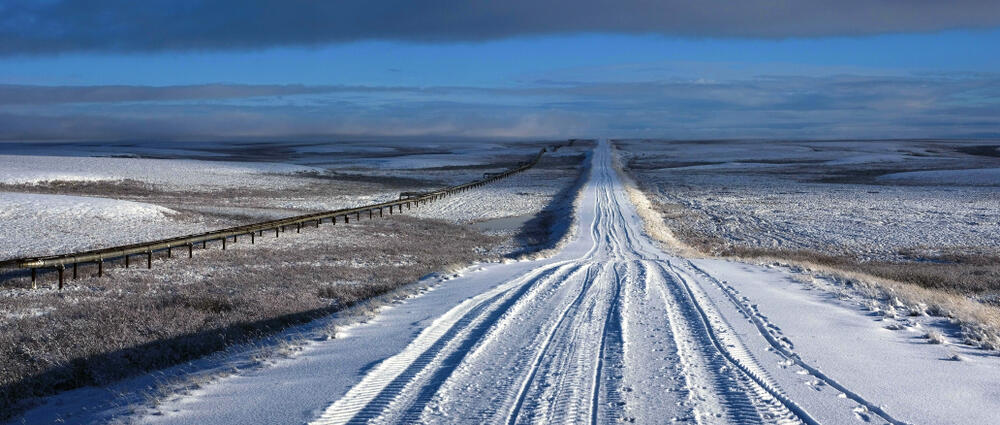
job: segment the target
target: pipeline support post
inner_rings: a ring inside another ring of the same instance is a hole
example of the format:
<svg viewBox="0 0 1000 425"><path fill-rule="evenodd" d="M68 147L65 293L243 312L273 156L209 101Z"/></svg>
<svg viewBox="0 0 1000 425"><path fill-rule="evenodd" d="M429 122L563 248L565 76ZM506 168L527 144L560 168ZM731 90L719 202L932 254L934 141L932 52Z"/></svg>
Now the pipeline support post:
<svg viewBox="0 0 1000 425"><path fill-rule="evenodd" d="M150 250L151 251L147 251L147 269L151 269L152 261L152 251Z"/></svg>
<svg viewBox="0 0 1000 425"><path fill-rule="evenodd" d="M64 273L65 267L61 264L57 267L58 273L58 289L62 291L64 284Z"/></svg>
<svg viewBox="0 0 1000 425"><path fill-rule="evenodd" d="M98 268L98 277L103 277L103 259L99 259L97 262Z"/></svg>

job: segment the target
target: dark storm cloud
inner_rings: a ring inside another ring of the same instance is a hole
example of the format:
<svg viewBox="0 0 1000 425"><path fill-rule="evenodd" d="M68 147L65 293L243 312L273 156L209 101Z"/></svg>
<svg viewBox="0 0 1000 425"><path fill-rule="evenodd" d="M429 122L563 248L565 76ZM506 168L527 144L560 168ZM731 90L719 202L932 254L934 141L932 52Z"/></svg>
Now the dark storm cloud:
<svg viewBox="0 0 1000 425"><path fill-rule="evenodd" d="M513 88L436 87L301 87L302 94L277 93L262 95L271 86L238 86L250 99L233 98L236 88L218 89L216 99L206 95L186 100L167 99L136 102L134 95L120 101L83 102L87 96L56 94L59 98L76 100L57 103L20 102L7 104L0 113L0 140L68 139L73 140L284 138L349 135L414 137L422 136L503 137L573 137L580 136L702 138L834 138L961 137L1000 133L1000 75L983 73L904 76L863 76L841 75L819 77L769 76L735 80L707 81L583 82L571 84L537 84ZM165 87L150 89L183 92L188 88ZM34 86L42 93L49 88ZM53 87L54 93L67 88Z"/></svg>
<svg viewBox="0 0 1000 425"><path fill-rule="evenodd" d="M132 51L258 48L276 46L309 45L372 39L416 41L472 41L526 35L591 32L652 33L687 36L776 38L934 31L946 29L1000 26L1000 2L992 0L662 0L516 0L494 1L447 0L340 0L336 1L300 0L5 0L0 6L0 54L37 53L85 50L104 51Z"/></svg>

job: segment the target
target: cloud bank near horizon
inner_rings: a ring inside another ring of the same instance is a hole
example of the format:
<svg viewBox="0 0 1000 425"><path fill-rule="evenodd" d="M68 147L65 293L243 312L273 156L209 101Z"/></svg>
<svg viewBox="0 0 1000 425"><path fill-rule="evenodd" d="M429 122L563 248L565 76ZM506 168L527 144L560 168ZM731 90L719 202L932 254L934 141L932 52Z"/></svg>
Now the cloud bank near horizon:
<svg viewBox="0 0 1000 425"><path fill-rule="evenodd" d="M652 0L518 0L494 1L441 0L430 2L403 0L355 0L333 1L290 0L44 0L9 0L0 5L0 55L41 54L82 51L125 52L254 49L288 46L311 46L365 40L392 40L412 42L465 42L524 36L589 33L657 34L690 37L738 37L765 38L855 36L892 33L929 32L960 28L990 28L1000 26L1000 2L985 0L747 0L735 2L724 0Z"/></svg>
<svg viewBox="0 0 1000 425"><path fill-rule="evenodd" d="M899 76L760 77L719 81L663 81L552 83L542 81L519 87L417 87L224 85L147 87L139 86L0 86L3 111L0 115L0 140L103 140L144 139L184 140L361 136L368 137L480 137L503 138L568 137L743 138L793 138L1000 137L1000 75L984 73Z"/></svg>

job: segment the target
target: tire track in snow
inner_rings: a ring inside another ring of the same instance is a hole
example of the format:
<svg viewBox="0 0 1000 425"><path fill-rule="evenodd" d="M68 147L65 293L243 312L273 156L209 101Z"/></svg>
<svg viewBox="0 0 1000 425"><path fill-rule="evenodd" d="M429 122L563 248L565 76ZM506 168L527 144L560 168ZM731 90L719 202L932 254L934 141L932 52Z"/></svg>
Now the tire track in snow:
<svg viewBox="0 0 1000 425"><path fill-rule="evenodd" d="M673 298L674 305L685 314L685 324L691 326L702 349L707 354L708 360L715 370L727 370L740 381L742 392L725 390L725 373L718 373L715 378L720 387L718 391L733 423L761 423L765 420L771 423L803 423L811 425L818 425L817 421L804 410L785 395L756 362L735 336L722 336L724 332L731 332L728 327L714 326L705 306L707 299L699 299L689 283L687 277L668 262L666 266L657 262L657 267L665 277L673 276L666 285Z"/></svg>
<svg viewBox="0 0 1000 425"><path fill-rule="evenodd" d="M595 166L585 192L592 205L587 217L590 232L578 234L577 258L549 263L543 266L459 304L428 326L400 353L385 360L325 411L315 423L444 423L467 422L492 423L608 423L618 421L667 421L712 424L815 424L813 417L787 397L746 348L687 269L678 267L647 237L609 164L607 148L594 156Z"/></svg>
<svg viewBox="0 0 1000 425"><path fill-rule="evenodd" d="M359 383L352 388L340 399L328 407L320 417L310 423L320 425L365 422L383 411L413 377L425 368L444 347L452 339L491 305L516 288L519 288L518 295L522 294L539 281L547 278L560 271L564 264L557 263L531 272L521 278L465 301L436 320L417 336L415 340L400 353L382 362Z"/></svg>
<svg viewBox="0 0 1000 425"><path fill-rule="evenodd" d="M577 310L584 300L590 288L600 275L600 271L592 273L596 268L597 264L590 264L586 279L577 297L561 311L555 324L546 335L544 344L536 351L527 376L522 383L514 399L513 406L508 414L505 423L512 425L516 424L520 416L529 391L538 373L542 368L544 357L556 339L556 335L563 327L564 323L570 316L570 312Z"/></svg>
<svg viewBox="0 0 1000 425"><path fill-rule="evenodd" d="M415 391L419 391L408 406L403 417L393 422L406 423L418 423L426 405L469 353L476 344L488 343L490 338L490 330L506 315L515 302L525 302L536 297L526 296L522 293L497 306L492 312L490 317L471 328L468 335L461 343L449 348L448 352L435 368L431 370L429 376L422 380L427 383ZM539 283L539 288L549 282L565 280L580 269L580 265L567 265L568 272L564 274L557 273L553 275L551 279L546 279Z"/></svg>
<svg viewBox="0 0 1000 425"><path fill-rule="evenodd" d="M620 386L623 375L622 371L624 367L621 310L621 305L623 286L622 276L616 264L614 271L616 284L614 290L614 294L609 306L607 315L604 322L604 328L598 353L598 361L595 371L591 420L592 424L617 422L624 416L622 412L624 403L620 393Z"/></svg>
<svg viewBox="0 0 1000 425"><path fill-rule="evenodd" d="M654 294L654 288L647 282L651 279L644 261L634 261L625 282L622 306L622 355L625 366L621 396L625 403L622 421L632 423L656 423L668 421L675 423L695 421L688 382L669 322L669 311L662 298Z"/></svg>
<svg viewBox="0 0 1000 425"><path fill-rule="evenodd" d="M813 376L819 379L876 415L888 423L895 425L909 425L908 423L895 418L876 404L868 401L858 394L848 389L838 382L802 360L800 356L774 337L769 328L766 320L760 317L759 313L752 310L739 300L733 292L733 288L723 283L690 261L686 261L687 266L714 284L725 294L727 299L751 321L757 329L759 333L777 353L786 359L790 360Z"/></svg>

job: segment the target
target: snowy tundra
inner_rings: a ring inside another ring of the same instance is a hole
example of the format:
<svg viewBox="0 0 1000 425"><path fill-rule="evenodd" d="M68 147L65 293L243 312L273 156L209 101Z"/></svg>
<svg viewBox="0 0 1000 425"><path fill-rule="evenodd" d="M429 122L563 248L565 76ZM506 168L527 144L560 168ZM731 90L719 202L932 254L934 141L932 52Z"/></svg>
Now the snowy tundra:
<svg viewBox="0 0 1000 425"><path fill-rule="evenodd" d="M149 404L125 409L132 413L116 419L139 423L229 424L234 423L650 423L961 424L993 422L999 409L1000 361L993 355L955 342L951 337L928 331L947 333L947 324L927 317L904 317L875 314L826 290L823 282L802 282L792 270L711 259L690 259L665 252L650 234L617 171L607 142L596 149L589 179L578 199L574 233L558 251L548 258L475 265L448 277L430 277L423 292L384 307L368 319L338 328L334 339L314 337L303 327L304 338L278 358L253 367L238 367L238 360L220 361L227 374L187 384ZM53 409L80 401L68 396L47 405ZM23 417L28 421L47 416L38 408ZM92 410L80 420L109 417Z"/></svg>
<svg viewBox="0 0 1000 425"><path fill-rule="evenodd" d="M85 386L80 392L106 387L126 378L186 362L256 340L359 303L374 305L373 298L401 297L420 290L412 282L475 261L488 262L546 248L559 239L557 217L578 190L588 148L582 145L547 154L535 168L486 187L451 197L448 204L434 203L380 219L355 221L260 238L231 241L224 252L220 243L194 247L193 256L155 252L151 269L125 266L121 258L104 262L104 278L98 278L96 264L84 264L69 273L65 289L58 291L53 271L41 269L36 290L27 271L0 269L0 421L45 401L38 398ZM486 144L480 152L474 144L444 143L439 146L409 143L228 143L176 145L169 149L155 144L92 145L84 144L0 144L0 183L0 259L56 253L143 241L298 214L366 204L396 198L400 192L428 190L481 177L483 173L501 170L533 156L545 143ZM47 406L39 409L49 415L28 422L47 423L74 417L71 409ZM87 403L77 410L93 411L95 403Z"/></svg>

